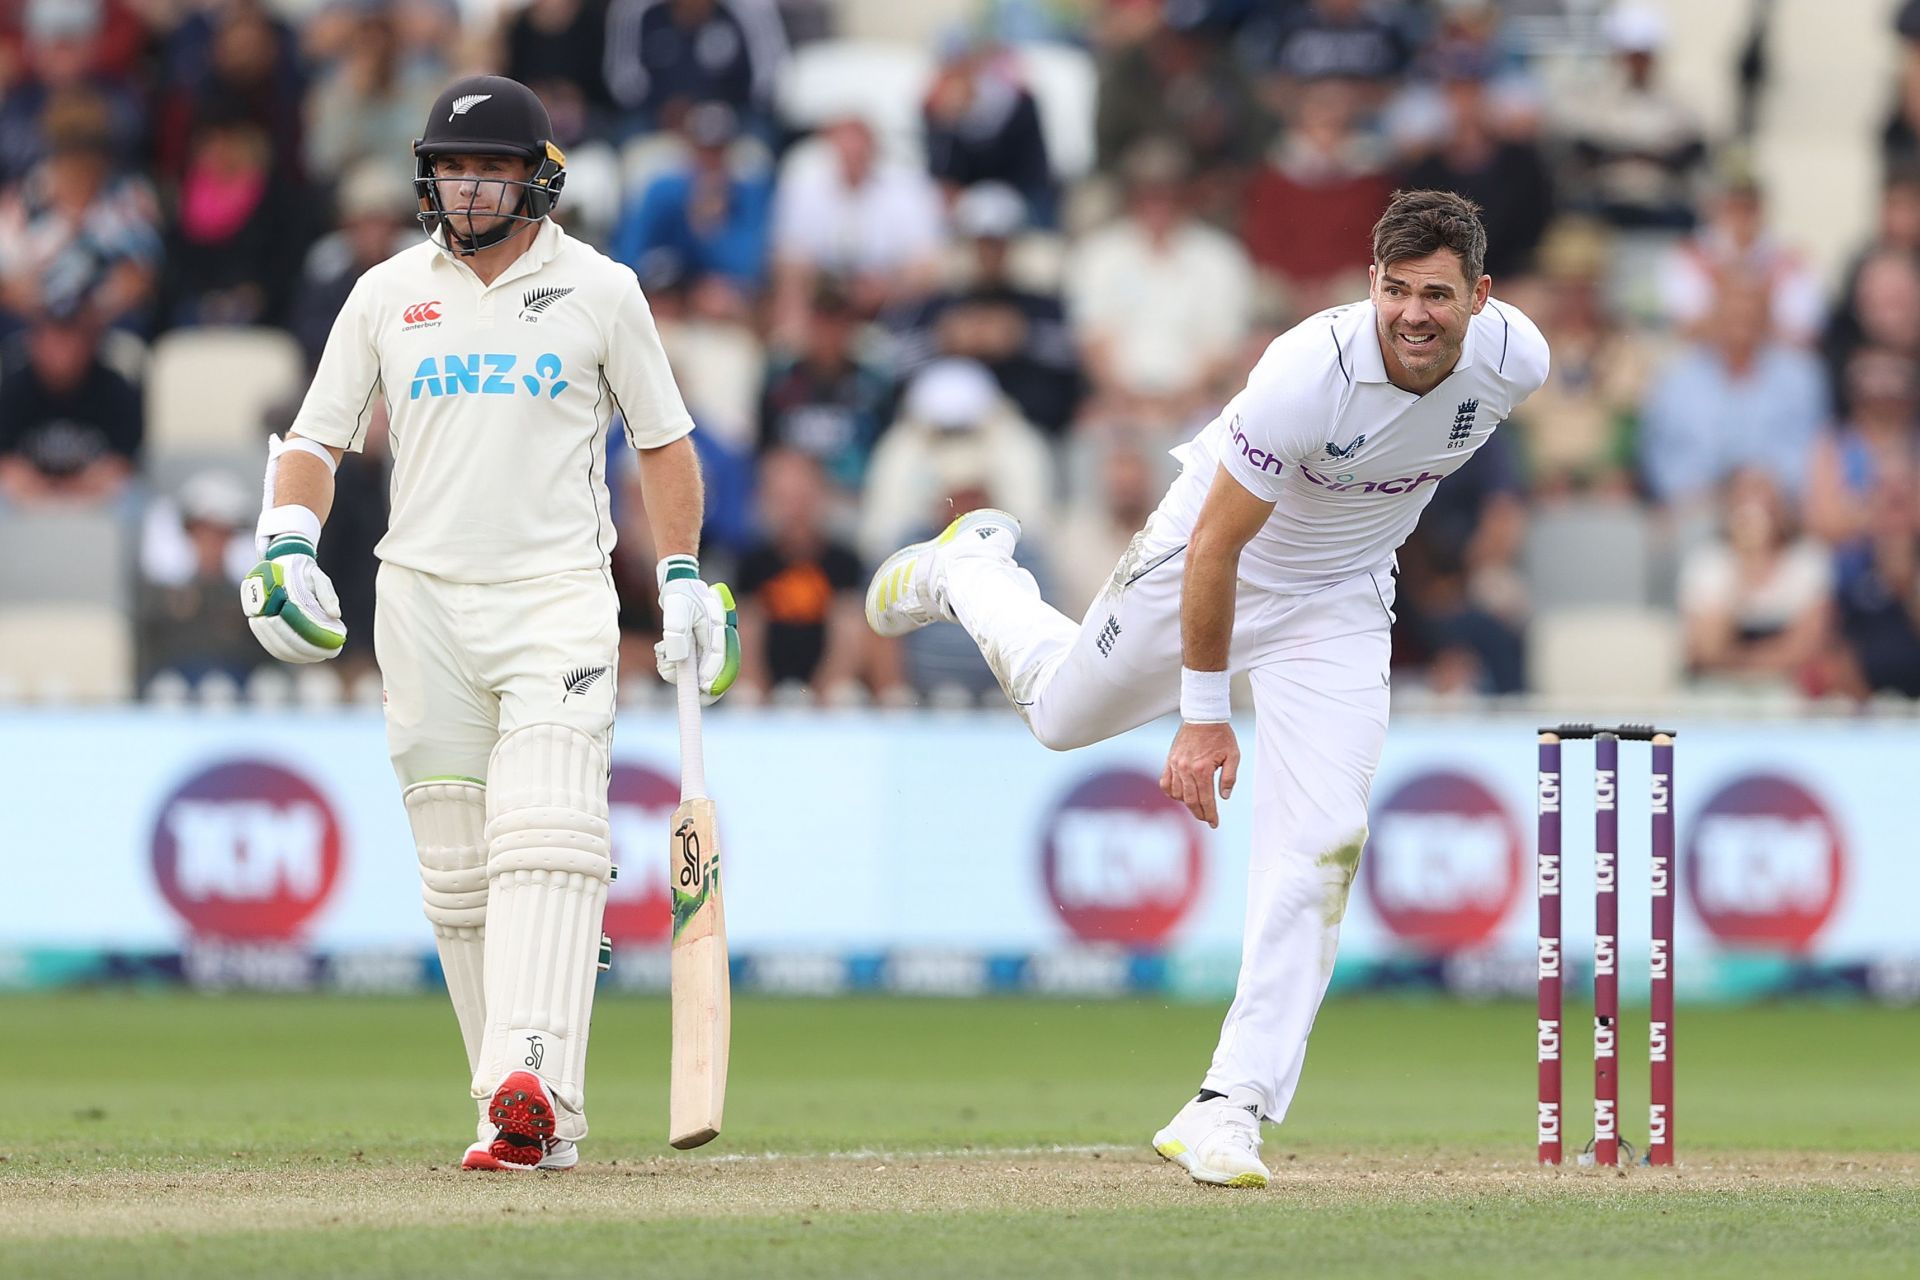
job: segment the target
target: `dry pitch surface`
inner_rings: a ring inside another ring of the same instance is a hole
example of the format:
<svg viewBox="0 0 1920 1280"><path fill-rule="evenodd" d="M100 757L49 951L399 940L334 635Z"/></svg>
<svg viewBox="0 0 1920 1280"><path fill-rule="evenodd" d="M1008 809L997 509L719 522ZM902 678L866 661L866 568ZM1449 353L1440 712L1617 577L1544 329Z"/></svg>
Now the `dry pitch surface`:
<svg viewBox="0 0 1920 1280"><path fill-rule="evenodd" d="M1495 1058L1515 1009L1363 1002L1330 1006L1294 1120L1268 1140L1277 1181L1263 1193L1200 1188L1125 1136L1167 1106L1216 1011L1127 1005L866 1002L746 1004L748 1035L722 1142L689 1156L659 1154L651 1078L597 1126L587 1164L566 1175L469 1175L450 1165L459 1143L433 1141L410 1116L447 1110L403 1070L376 1089L350 1068L368 1041L408 1040L431 1063L440 1011L425 1002L131 1000L91 997L79 1002L0 1001L7 1023L82 1051L40 1078L52 1123L36 1142L0 1126L0 1274L27 1277L117 1275L436 1275L513 1260L572 1275L1398 1275L1609 1274L1658 1265L1676 1276L1920 1275L1920 1128L1910 1088L1916 1017L1880 1011L1761 1010L1697 1017L1680 1129L1705 1135L1678 1170L1535 1169L1527 1161L1528 1063ZM123 1052L128 1031L172 1029L143 1075ZM208 1044L228 1045L230 1072L218 1099L194 1066ZM1825 1046L1769 1066L1757 1045ZM1073 1086L1071 1068L1091 1053L1108 1073ZM658 1010L635 1003L632 1035L643 1042ZM1410 1029L1424 1046L1420 1060L1390 1049ZM1775 1149L1736 1137L1760 1134L1772 1111Z"/></svg>

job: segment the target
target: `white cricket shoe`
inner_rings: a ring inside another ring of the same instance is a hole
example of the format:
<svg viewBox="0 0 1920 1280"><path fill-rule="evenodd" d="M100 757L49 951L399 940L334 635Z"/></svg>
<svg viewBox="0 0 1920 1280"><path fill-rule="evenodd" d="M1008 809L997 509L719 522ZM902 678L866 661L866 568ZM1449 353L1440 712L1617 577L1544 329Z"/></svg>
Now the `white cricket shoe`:
<svg viewBox="0 0 1920 1280"><path fill-rule="evenodd" d="M1253 1108L1234 1105L1222 1096L1202 1101L1196 1097L1182 1108L1167 1126L1153 1136L1154 1151L1184 1168L1199 1183L1237 1188L1264 1188L1272 1175L1257 1154L1261 1141L1259 1116Z"/></svg>
<svg viewBox="0 0 1920 1280"><path fill-rule="evenodd" d="M554 1136L556 1110L542 1080L530 1071L513 1071L496 1088L487 1111L493 1134L489 1139L485 1132L467 1150L462 1161L462 1169L496 1171L561 1171L573 1168L580 1161L576 1143Z"/></svg>
<svg viewBox="0 0 1920 1280"><path fill-rule="evenodd" d="M944 594L944 562L948 556L990 554L1011 558L1022 529L1017 518L1002 510L983 508L966 513L950 523L936 538L904 547L889 556L877 570L866 593L865 610L870 627L880 636L897 637L939 621L955 621Z"/></svg>

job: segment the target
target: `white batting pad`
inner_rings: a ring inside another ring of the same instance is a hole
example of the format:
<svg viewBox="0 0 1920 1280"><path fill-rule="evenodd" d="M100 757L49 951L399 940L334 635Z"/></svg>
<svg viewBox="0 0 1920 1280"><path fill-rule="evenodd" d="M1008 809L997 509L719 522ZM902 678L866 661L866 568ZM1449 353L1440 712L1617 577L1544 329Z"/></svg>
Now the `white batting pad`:
<svg viewBox="0 0 1920 1280"><path fill-rule="evenodd" d="M486 1033L473 1084L475 1098L486 1098L510 1070L534 1070L545 1082L559 1110L556 1137L578 1140L586 1134L583 1105L586 1052L607 885L611 875L607 753L598 739L570 726L539 723L505 735L491 755L487 793Z"/></svg>
<svg viewBox="0 0 1920 1280"><path fill-rule="evenodd" d="M485 829L485 788L467 780L437 780L413 784L402 793L419 859L425 915L432 924L444 976L465 1045L469 1072L476 1070L485 1022L484 949L487 890Z"/></svg>

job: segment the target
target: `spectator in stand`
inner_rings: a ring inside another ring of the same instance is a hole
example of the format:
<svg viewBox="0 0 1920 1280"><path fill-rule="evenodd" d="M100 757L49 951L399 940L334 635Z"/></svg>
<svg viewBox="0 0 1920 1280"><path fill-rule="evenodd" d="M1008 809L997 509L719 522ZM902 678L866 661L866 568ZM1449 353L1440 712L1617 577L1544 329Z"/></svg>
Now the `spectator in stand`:
<svg viewBox="0 0 1920 1280"><path fill-rule="evenodd" d="M1036 102L1003 49L991 43L964 40L950 45L937 70L922 107L929 171L952 202L963 189L985 182L1003 183L1021 194L1033 219L1043 225L1053 225L1057 194Z"/></svg>
<svg viewBox="0 0 1920 1280"><path fill-rule="evenodd" d="M978 491L991 495L989 504L1023 512L1023 540L1044 548L1048 534L1044 513L1053 507L1056 489L1053 458L1043 438L1002 396L989 371L974 361L951 359L936 362L920 372L908 386L900 419L889 427L873 457L859 521L858 549L868 563L876 563L911 537L938 509L939 501L956 493Z"/></svg>
<svg viewBox="0 0 1920 1280"><path fill-rule="evenodd" d="M1614 57L1607 81L1565 101L1565 115L1559 130L1571 149L1572 203L1620 230L1692 231L1708 154L1700 120L1688 104L1661 84L1659 58L1666 39L1666 21L1659 11L1631 2L1614 8L1602 26Z"/></svg>
<svg viewBox="0 0 1920 1280"><path fill-rule="evenodd" d="M1825 311L1825 289L1817 273L1798 253L1782 243L1767 225L1763 190L1751 170L1737 160L1731 162L1709 209L1708 222L1699 233L1675 249L1664 266L1660 286L1664 310L1670 322L1684 331L1695 330L1707 317L1720 282L1734 278L1765 284L1776 339L1794 345L1811 345L1820 333Z"/></svg>
<svg viewBox="0 0 1920 1280"><path fill-rule="evenodd" d="M746 120L758 123L762 111L770 106L774 80L787 55L786 36L771 0L611 0L608 9L603 70L614 103L627 117L623 133L675 125L687 109L700 102L723 101Z"/></svg>
<svg viewBox="0 0 1920 1280"><path fill-rule="evenodd" d="M1898 238L1890 237L1885 243L1868 248L1852 272L1846 292L1830 318L1820 346L1840 400L1837 409L1843 415L1850 410L1844 399L1846 385L1842 376L1854 353L1873 346L1920 358L1920 251L1906 247Z"/></svg>
<svg viewBox="0 0 1920 1280"><path fill-rule="evenodd" d="M1290 107L1294 94L1308 82L1335 77L1355 84L1369 109L1380 106L1410 65L1415 49L1405 27L1406 5L1399 3L1381 5L1365 0L1306 0L1305 4L1273 7L1247 24L1240 39L1243 56L1265 76L1264 95L1271 107L1283 111Z"/></svg>
<svg viewBox="0 0 1920 1280"><path fill-rule="evenodd" d="M1814 438L1828 417L1829 395L1821 365L1811 354L1773 340L1768 316L1769 292L1759 284L1735 281L1723 284L1702 338L1683 349L1655 377L1642 413L1639 459L1643 482L1656 499L1668 505L1694 504L1711 498L1737 469L1751 467L1769 473L1784 492L1797 496L1809 464Z"/></svg>
<svg viewBox="0 0 1920 1280"><path fill-rule="evenodd" d="M689 149L687 164L657 175L624 213L614 235L611 253L616 260L635 265L650 253L669 252L686 274L738 294L730 311L744 317L765 285L772 180L762 173L736 173L729 163L730 150L739 133L733 108L718 102L696 105L683 115L680 127Z"/></svg>
<svg viewBox="0 0 1920 1280"><path fill-rule="evenodd" d="M1505 431L1516 433L1524 459L1527 488L1537 500L1579 492L1627 498L1633 493L1634 447L1638 415L1655 358L1645 337L1626 323L1610 306L1604 280L1607 263L1607 230L1598 224L1568 220L1550 232L1539 254L1540 284L1526 303L1506 294L1536 320L1552 351L1552 367L1545 385L1531 397Z"/></svg>
<svg viewBox="0 0 1920 1280"><path fill-rule="evenodd" d="M362 273L422 239L417 199L406 176L389 158L369 158L347 171L337 190L337 228L317 241L309 251L289 308L288 327L303 346L309 368L316 368L333 323Z"/></svg>
<svg viewBox="0 0 1920 1280"><path fill-rule="evenodd" d="M1464 51L1438 68L1446 122L1436 141L1423 147L1406 167L1400 185L1409 189L1437 189L1458 192L1479 204L1489 240L1485 268L1497 286L1531 270L1536 249L1553 217L1555 198L1551 177L1540 147L1529 137L1509 135L1487 92L1487 81L1494 68L1483 56Z"/></svg>
<svg viewBox="0 0 1920 1280"><path fill-rule="evenodd" d="M1820 345L1835 376L1836 392L1842 397L1839 412L1846 413L1844 381L1839 376L1850 354L1864 343L1859 316L1861 282L1869 264L1884 254L1912 261L1920 260L1920 166L1902 165L1891 168L1883 181L1873 236L1854 256L1845 270L1839 296L1829 315Z"/></svg>
<svg viewBox="0 0 1920 1280"><path fill-rule="evenodd" d="M1009 273L1012 244L1026 228L1026 207L1017 191L1000 183L980 183L963 193L953 206L953 231L967 241L973 260L966 281L918 306L895 311L887 318L896 335L895 367L906 374L939 357L965 357L985 364L1025 418L1050 435L1062 435L1077 410L1084 386L1078 347L1058 294L1024 288Z"/></svg>
<svg viewBox="0 0 1920 1280"><path fill-rule="evenodd" d="M1065 293L1093 386L1097 413L1174 423L1220 400L1221 382L1238 372L1239 347L1251 324L1251 264L1235 239L1193 218L1186 205L1188 162L1175 143L1154 141L1143 144L1126 161L1127 213L1120 220L1086 235L1069 253Z"/></svg>
<svg viewBox="0 0 1920 1280"><path fill-rule="evenodd" d="M1842 549L1836 563L1838 624L1846 645L1838 690L1859 697L1887 691L1920 698L1920 500L1920 492L1910 482L1877 484L1869 503L1863 537Z"/></svg>
<svg viewBox="0 0 1920 1280"><path fill-rule="evenodd" d="M160 103L156 126L157 176L164 187L182 181L207 116L223 119L240 116L265 132L272 152L294 178L300 177L304 155L303 123L306 89L295 33L269 10L265 0L226 0L191 11L167 40L171 85Z"/></svg>
<svg viewBox="0 0 1920 1280"><path fill-rule="evenodd" d="M283 324L306 244L305 210L266 134L235 103L229 112L210 110L203 113L180 189L176 220L167 241L162 313L168 325L266 325Z"/></svg>
<svg viewBox="0 0 1920 1280"><path fill-rule="evenodd" d="M49 154L22 183L0 197L0 296L6 313L0 325L13 324L44 310L68 311L83 303L99 324L135 327L143 323L152 300L161 247L157 203L150 187L142 178L115 172L107 109L97 100L83 95L55 99L44 117Z"/></svg>
<svg viewBox="0 0 1920 1280"><path fill-rule="evenodd" d="M11 54L24 64L24 75L31 77L43 75L41 39L52 34L89 33L89 70L106 81L129 82L141 78L148 53L155 7L146 0L21 0L0 13L0 60Z"/></svg>
<svg viewBox="0 0 1920 1280"><path fill-rule="evenodd" d="M1852 412L1837 430L1818 439L1811 460L1804 501L1805 523L1808 531L1838 549L1864 545L1876 516L1874 496L1885 488L1920 492L1920 365L1907 355L1869 347L1853 354L1846 368L1846 396Z"/></svg>
<svg viewBox="0 0 1920 1280"><path fill-rule="evenodd" d="M501 34L503 74L532 88L555 119L556 132L563 132L560 117L576 116L574 134L600 136L610 130L612 103L605 80L604 51L607 32L607 0L533 0L505 15Z"/></svg>
<svg viewBox="0 0 1920 1280"><path fill-rule="evenodd" d="M817 289L805 325L805 341L797 351L777 357L768 374L759 412L761 453L787 449L815 459L848 501L857 500L894 397L893 380L879 367L861 358L856 349L857 317L847 296L832 286Z"/></svg>
<svg viewBox="0 0 1920 1280"><path fill-rule="evenodd" d="M151 545L142 548L143 575L135 608L139 678L142 686L161 672L173 672L194 683L215 672L239 682L268 660L232 603L249 564L235 555L236 547L251 557L251 533L259 499L243 483L220 471L195 474L183 484L172 506L176 519L160 527L149 521L149 540L163 528L171 553L160 557Z"/></svg>
<svg viewBox="0 0 1920 1280"><path fill-rule="evenodd" d="M1896 85L1895 100L1882 136L1883 156L1889 168L1920 163L1920 0L1903 0L1894 18L1895 29L1901 40L1899 77Z"/></svg>
<svg viewBox="0 0 1920 1280"><path fill-rule="evenodd" d="M55 99L83 95L104 104L108 119L107 132L112 154L125 161L134 157L146 131L143 103L133 87L135 79L129 48L137 55L146 37L139 20L120 0L27 0L23 13L22 78L0 97L0 188L18 181L47 155L41 116Z"/></svg>
<svg viewBox="0 0 1920 1280"><path fill-rule="evenodd" d="M1514 38L1504 25L1503 7L1499 0L1441 0L1431 15L1431 25L1415 55L1410 77L1416 80L1432 76L1434 66L1466 54L1480 58L1492 67L1496 85L1524 87L1530 95L1537 92L1524 43Z"/></svg>
<svg viewBox="0 0 1920 1280"><path fill-rule="evenodd" d="M123 496L132 478L143 432L143 404L138 388L100 359L100 329L82 300L73 300L65 309L40 314L26 333L15 338L0 371L0 498L17 503L111 503Z"/></svg>
<svg viewBox="0 0 1920 1280"><path fill-rule="evenodd" d="M1327 79L1304 83L1295 99L1289 128L1249 185L1239 231L1253 259L1282 294L1286 316L1297 319L1365 293L1370 229L1385 207L1393 185L1386 173L1386 157L1375 138L1356 127L1357 90L1350 81Z"/></svg>
<svg viewBox="0 0 1920 1280"><path fill-rule="evenodd" d="M1194 8L1137 0L1111 6L1103 16L1095 120L1098 162L1101 171L1118 175L1127 157L1148 139L1175 138L1192 159L1195 169L1230 187L1232 176L1254 163L1271 133L1270 121L1260 108L1246 73L1220 41L1200 26Z"/></svg>
<svg viewBox="0 0 1920 1280"><path fill-rule="evenodd" d="M860 316L870 319L886 306L926 297L937 286L943 229L939 192L925 172L881 158L871 126L851 116L826 126L821 133L821 145L790 153L777 185L773 212L774 300L775 341L796 344L808 301L822 276L841 277Z"/></svg>
<svg viewBox="0 0 1920 1280"><path fill-rule="evenodd" d="M1751 468L1738 470L1727 481L1721 501L1721 529L1717 540L1696 546L1682 563L1679 594L1689 670L1696 678L1719 679L1744 684L1796 687L1808 679L1829 634L1833 577L1829 551L1795 531L1788 503L1768 472Z"/></svg>
<svg viewBox="0 0 1920 1280"><path fill-rule="evenodd" d="M719 277L690 281L672 252L658 252L641 258L637 272L644 295L648 298L661 339L687 407L713 443L723 443L728 453L740 458L750 474L759 445L761 399L767 372L767 353L742 306L740 293Z"/></svg>
<svg viewBox="0 0 1920 1280"><path fill-rule="evenodd" d="M403 60L393 13L382 7L361 8L355 19L353 35L343 55L308 94L306 114L306 172L317 181L331 186L351 165L368 158L406 157L447 75L444 64Z"/></svg>
<svg viewBox="0 0 1920 1280"><path fill-rule="evenodd" d="M763 537L745 550L735 574L741 648L740 683L759 697L786 683L809 686L817 700L825 703L859 680L866 646L863 597L867 577L855 553L831 534L828 483L814 458L789 450L775 450L762 460L758 493Z"/></svg>

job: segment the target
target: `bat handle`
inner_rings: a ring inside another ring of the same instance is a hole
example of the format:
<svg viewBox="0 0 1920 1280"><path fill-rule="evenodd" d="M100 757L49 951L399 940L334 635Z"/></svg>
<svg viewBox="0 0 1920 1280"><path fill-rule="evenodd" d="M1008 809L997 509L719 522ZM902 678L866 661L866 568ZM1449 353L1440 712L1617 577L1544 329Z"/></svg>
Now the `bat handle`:
<svg viewBox="0 0 1920 1280"><path fill-rule="evenodd" d="M702 742L698 665L690 658L679 663L676 684L682 782L682 800L707 797Z"/></svg>

